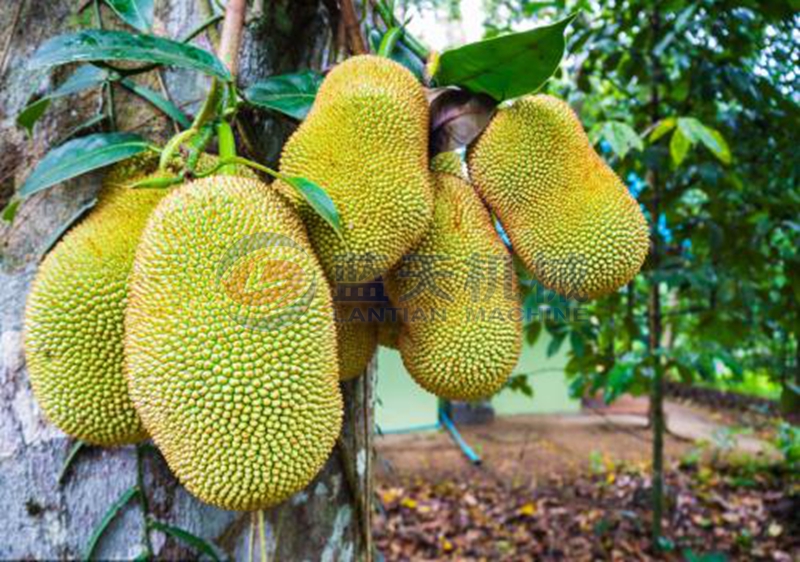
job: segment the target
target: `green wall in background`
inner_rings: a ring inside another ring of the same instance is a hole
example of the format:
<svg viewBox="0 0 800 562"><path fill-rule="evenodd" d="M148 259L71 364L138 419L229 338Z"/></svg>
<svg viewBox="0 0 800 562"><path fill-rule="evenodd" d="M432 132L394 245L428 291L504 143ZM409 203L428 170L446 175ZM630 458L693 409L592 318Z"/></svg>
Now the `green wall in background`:
<svg viewBox="0 0 800 562"><path fill-rule="evenodd" d="M510 415L532 413L567 413L580 411L579 401L570 399L568 395L568 385L563 373L563 368L567 361L565 345L556 356L547 358L546 350L550 340L544 333L534 347L525 345L514 373L529 373L529 382L535 394L532 398L510 390L503 390L491 400L497 415ZM378 355L376 422L382 431L389 432L433 425L437 422L437 398L421 389L413 380L404 367L398 351L380 347Z"/></svg>

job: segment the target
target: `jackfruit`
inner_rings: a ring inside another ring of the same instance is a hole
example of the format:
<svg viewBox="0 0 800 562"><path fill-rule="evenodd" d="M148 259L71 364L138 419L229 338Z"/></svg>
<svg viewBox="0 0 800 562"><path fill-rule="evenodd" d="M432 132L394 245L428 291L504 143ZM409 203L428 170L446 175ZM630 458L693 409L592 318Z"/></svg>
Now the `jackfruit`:
<svg viewBox="0 0 800 562"><path fill-rule="evenodd" d="M339 377L341 381L349 380L357 377L365 371L374 354L378 344L377 339L378 335L376 322L370 320L368 307L335 304L335 311L339 365Z"/></svg>
<svg viewBox="0 0 800 562"><path fill-rule="evenodd" d="M193 495L210 504L231 510L255 510L275 505L306 486L326 462L342 426L343 403L339 387L336 336L330 291L302 224L287 202L264 183L232 175L195 180L172 191L153 212L138 248L131 277L129 303L125 320L125 365L131 396L144 424L176 476Z"/></svg>
<svg viewBox="0 0 800 562"><path fill-rule="evenodd" d="M117 165L106 178L98 198L98 204L84 221L73 227L45 258L35 278L27 303L25 322L25 353L33 391L46 417L65 433L92 444L107 446L129 444L146 438L146 433L129 398L123 371L123 320L127 297L127 283L139 237L151 212L165 194L165 190L130 190L127 185L154 171L158 161L154 158L135 158Z"/></svg>
<svg viewBox="0 0 800 562"><path fill-rule="evenodd" d="M379 345L391 349L398 349L398 342L402 328L402 323L396 311L387 310L394 307L388 307L383 312L382 319L377 322L377 336Z"/></svg>
<svg viewBox="0 0 800 562"><path fill-rule="evenodd" d="M417 383L439 397L452 400L475 400L491 396L503 386L516 364L521 350L521 316L517 299L517 281L508 252L495 231L488 212L471 186L460 177L447 173L435 173L435 208L433 224L421 243L386 279L387 292L397 307L403 308L404 323L399 340L399 348L405 366Z"/></svg>
<svg viewBox="0 0 800 562"><path fill-rule="evenodd" d="M422 86L407 69L387 58L365 55L350 58L335 67L323 81L312 109L305 120L285 144L280 161L280 172L290 176L302 176L318 184L328 193L338 210L343 227L341 239L331 227L284 183L278 181L275 187L297 204L311 241L330 280L352 282L368 281L384 273L418 242L432 219L433 195L428 168L428 107ZM342 280L341 269L350 259L357 263L354 276Z"/></svg>
<svg viewBox="0 0 800 562"><path fill-rule="evenodd" d="M465 172L465 167L461 157L457 152L453 151L439 153L432 158L430 164L430 169L435 172L449 173L463 179L468 180L467 176Z"/></svg>
<svg viewBox="0 0 800 562"><path fill-rule="evenodd" d="M593 298L611 293L632 279L639 270L649 249L648 227L639 206L618 177L593 149L576 115L565 102L546 95L536 95L521 99L508 108L500 110L468 152L468 162L470 175L479 193L495 213L511 241L515 252L543 285L569 297Z"/></svg>

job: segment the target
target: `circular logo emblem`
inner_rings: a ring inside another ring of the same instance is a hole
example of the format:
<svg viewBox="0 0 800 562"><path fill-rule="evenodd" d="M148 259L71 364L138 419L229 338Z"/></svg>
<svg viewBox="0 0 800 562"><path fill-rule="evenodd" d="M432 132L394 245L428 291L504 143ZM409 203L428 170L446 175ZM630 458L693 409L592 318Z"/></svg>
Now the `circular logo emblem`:
<svg viewBox="0 0 800 562"><path fill-rule="evenodd" d="M229 315L238 323L249 328L270 331L298 320L306 313L316 293L318 281L312 258L303 247L284 235L272 233L260 233L240 238L228 248L216 271L217 284Z"/></svg>

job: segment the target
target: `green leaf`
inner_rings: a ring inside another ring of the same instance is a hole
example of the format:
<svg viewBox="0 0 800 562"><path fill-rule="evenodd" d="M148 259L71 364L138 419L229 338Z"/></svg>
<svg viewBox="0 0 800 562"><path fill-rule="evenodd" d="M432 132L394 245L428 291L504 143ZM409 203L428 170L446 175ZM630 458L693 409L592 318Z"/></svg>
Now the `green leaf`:
<svg viewBox="0 0 800 562"><path fill-rule="evenodd" d="M142 32L146 32L150 30L152 26L153 16L153 0L105 0L105 3L125 22L131 26Z"/></svg>
<svg viewBox="0 0 800 562"><path fill-rule="evenodd" d="M109 71L90 65L86 65L78 68L66 81L53 91L24 108L17 116L17 124L27 130L28 134L32 135L33 126L48 108L52 99L74 94L101 85L111 77Z"/></svg>
<svg viewBox="0 0 800 562"><path fill-rule="evenodd" d="M675 127L677 123L677 119L674 117L671 117L660 120L650 134L649 138L651 142L655 142L668 133Z"/></svg>
<svg viewBox="0 0 800 562"><path fill-rule="evenodd" d="M446 51L440 56L434 77L438 85L457 85L476 93L484 93L499 101L514 98L536 91L551 77L558 67L563 56L565 47L564 30L576 18L577 12L554 24L519 33L515 33L466 45L456 49Z"/></svg>
<svg viewBox="0 0 800 562"><path fill-rule="evenodd" d="M548 358L550 358L557 354L562 344L566 337L566 333L553 336L551 340L548 345L546 352Z"/></svg>
<svg viewBox="0 0 800 562"><path fill-rule="evenodd" d="M205 554L213 560L218 562L221 560L213 546L205 540L183 529L165 524L155 520L151 520L148 526L171 536L192 547L201 554Z"/></svg>
<svg viewBox="0 0 800 562"><path fill-rule="evenodd" d="M539 338L541 334L542 330L542 322L532 322L526 326L525 331L526 342L531 346L535 345Z"/></svg>
<svg viewBox="0 0 800 562"><path fill-rule="evenodd" d="M13 222L18 210L21 203L21 199L14 198L2 209L2 219L7 222Z"/></svg>
<svg viewBox="0 0 800 562"><path fill-rule="evenodd" d="M298 120L304 119L310 110L322 81L322 76L312 70L300 73L275 76L256 83L245 90L245 98L254 105L283 113Z"/></svg>
<svg viewBox="0 0 800 562"><path fill-rule="evenodd" d="M33 128L36 122L43 116L50 104L51 100L49 97L44 97L25 107L18 115L16 120L17 126L24 128L29 136L33 136Z"/></svg>
<svg viewBox="0 0 800 562"><path fill-rule="evenodd" d="M69 141L53 149L42 158L23 184L19 191L19 197L27 197L41 190L86 173L123 160L142 152L149 147L148 143L138 135L127 133L99 133Z"/></svg>
<svg viewBox="0 0 800 562"><path fill-rule="evenodd" d="M109 509L93 532L88 543L83 559L90 560L103 534L114 519L121 511L130 500L137 496L140 492L138 487L135 485L125 491Z"/></svg>
<svg viewBox="0 0 800 562"><path fill-rule="evenodd" d="M140 85L130 79L125 78L120 82L122 86L151 104L185 129L187 129L191 126L191 122L185 114L173 103L156 92L146 87Z"/></svg>
<svg viewBox="0 0 800 562"><path fill-rule="evenodd" d="M689 149L693 143L689 138L688 139L680 128L676 128L672 135L670 143L670 153L675 166L679 166L685 158Z"/></svg>
<svg viewBox="0 0 800 562"><path fill-rule="evenodd" d="M315 183L303 177L282 176L281 179L292 185L295 189L316 212L321 217L341 236L342 229L341 220L335 205L326 192L319 186Z"/></svg>
<svg viewBox="0 0 800 562"><path fill-rule="evenodd" d="M611 145L613 152L623 159L631 149L643 150L644 147L642 139L634 129L625 123L618 121L607 121L602 124L600 131L600 135Z"/></svg>
<svg viewBox="0 0 800 562"><path fill-rule="evenodd" d="M707 127L697 119L689 117L678 119L678 126L688 138L690 138L694 143L699 142L705 146L721 161L726 164L730 163L732 158L729 147L723 136L717 130Z"/></svg>
<svg viewBox="0 0 800 562"><path fill-rule="evenodd" d="M30 69L38 69L63 64L86 61L106 61L110 60L144 62L169 65L196 70L218 78L226 82L231 80L230 74L223 64L211 53L194 46L150 35L107 30L85 30L75 33L60 35L44 43L34 54L28 64Z"/></svg>
<svg viewBox="0 0 800 562"><path fill-rule="evenodd" d="M57 480L58 484L62 484L68 471L78 454L84 447L88 447L88 444L78 439L72 446L62 467L59 473Z"/></svg>

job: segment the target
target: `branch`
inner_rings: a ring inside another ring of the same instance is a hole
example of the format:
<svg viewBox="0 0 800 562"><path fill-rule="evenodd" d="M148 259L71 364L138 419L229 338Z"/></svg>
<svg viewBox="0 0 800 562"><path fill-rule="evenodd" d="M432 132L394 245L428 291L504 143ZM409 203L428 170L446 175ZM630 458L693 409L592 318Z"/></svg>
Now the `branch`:
<svg viewBox="0 0 800 562"><path fill-rule="evenodd" d="M238 68L238 56L240 48L246 8L246 0L229 0L226 6L225 16L222 30L218 55L221 60L226 66L235 80L235 78Z"/></svg>
<svg viewBox="0 0 800 562"><path fill-rule="evenodd" d="M360 26L352 0L340 0L340 10L348 41L350 52L354 55L361 55L367 53L366 43L362 35Z"/></svg>

